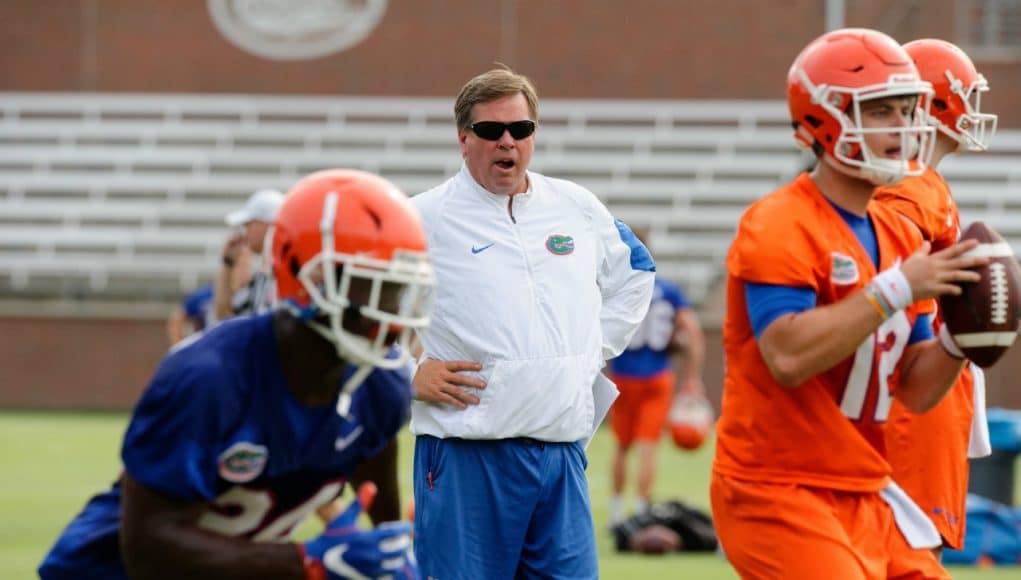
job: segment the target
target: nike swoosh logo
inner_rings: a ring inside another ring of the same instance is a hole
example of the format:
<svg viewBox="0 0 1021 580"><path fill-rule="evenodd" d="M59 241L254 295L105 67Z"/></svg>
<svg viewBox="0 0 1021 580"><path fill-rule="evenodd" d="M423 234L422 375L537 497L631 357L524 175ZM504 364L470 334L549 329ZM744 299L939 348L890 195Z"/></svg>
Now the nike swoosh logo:
<svg viewBox="0 0 1021 580"><path fill-rule="evenodd" d="M345 543L336 546L326 551L323 556L322 561L323 565L330 571L343 577L355 580L371 580L369 577L362 574L344 560L344 553L351 547Z"/></svg>
<svg viewBox="0 0 1021 580"><path fill-rule="evenodd" d="M343 437L338 437L335 441L335 451L340 452L350 446L362 433L364 429L362 425L358 425L351 433Z"/></svg>
<svg viewBox="0 0 1021 580"><path fill-rule="evenodd" d="M491 243L485 246L479 247L472 246L471 250L472 254L476 254L480 253L493 246L496 243Z"/></svg>

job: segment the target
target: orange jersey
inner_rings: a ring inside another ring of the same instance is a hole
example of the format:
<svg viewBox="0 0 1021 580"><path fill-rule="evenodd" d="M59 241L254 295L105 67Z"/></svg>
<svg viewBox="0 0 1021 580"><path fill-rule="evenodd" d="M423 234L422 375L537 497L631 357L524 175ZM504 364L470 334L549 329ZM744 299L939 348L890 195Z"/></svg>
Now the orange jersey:
<svg viewBox="0 0 1021 580"><path fill-rule="evenodd" d="M893 469L893 478L918 504L935 524L947 545L959 549L963 544L968 472L968 448L974 411L974 382L970 366L966 366L961 375L945 397L936 407L922 415L915 415L899 404L892 407L887 435L887 457ZM906 179L895 186L880 188L873 199L906 217L917 226L924 238L931 241L934 251L956 244L960 236L960 217L946 181L931 167L921 176ZM938 330L939 320L933 322Z"/></svg>
<svg viewBox="0 0 1021 580"><path fill-rule="evenodd" d="M875 192L873 200L881 203L907 218L918 227L924 239L931 242L933 252L950 246L958 241L961 231L959 213L947 183L943 177L931 167L927 167L921 176L906 178L897 184L880 188Z"/></svg>
<svg viewBox="0 0 1021 580"><path fill-rule="evenodd" d="M733 478L807 485L849 491L878 491L889 482L890 467L885 458L883 427L890 406L899 358L907 344L914 323L920 313L931 311L931 302L919 302L887 319L849 358L793 389L776 382L762 358L747 312L744 282L812 288L820 306L837 302L862 289L878 272L859 240L807 174L754 203L742 217L728 256L727 312L724 324L726 372L714 470ZM908 257L922 243L918 230L888 207L871 202L867 208L877 236L881 271Z"/></svg>
<svg viewBox="0 0 1021 580"><path fill-rule="evenodd" d="M921 415L913 414L896 401L892 407L886 434L887 458L892 467L893 478L926 514L940 533L945 545L960 550L963 546L965 527L965 506L968 483L968 450L974 406L972 373L967 368L941 402L932 409Z"/></svg>

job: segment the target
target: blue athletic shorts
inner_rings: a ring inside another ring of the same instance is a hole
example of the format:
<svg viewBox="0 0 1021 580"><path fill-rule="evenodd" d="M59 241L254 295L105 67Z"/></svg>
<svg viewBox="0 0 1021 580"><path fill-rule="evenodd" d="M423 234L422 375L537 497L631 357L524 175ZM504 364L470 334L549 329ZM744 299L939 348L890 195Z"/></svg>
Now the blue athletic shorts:
<svg viewBox="0 0 1021 580"><path fill-rule="evenodd" d="M585 471L587 460L581 443L546 443L528 439L485 440L441 439L430 436L417 437L414 462L415 530L415 554L424 580L487 579L594 579L599 577L595 539Z"/></svg>

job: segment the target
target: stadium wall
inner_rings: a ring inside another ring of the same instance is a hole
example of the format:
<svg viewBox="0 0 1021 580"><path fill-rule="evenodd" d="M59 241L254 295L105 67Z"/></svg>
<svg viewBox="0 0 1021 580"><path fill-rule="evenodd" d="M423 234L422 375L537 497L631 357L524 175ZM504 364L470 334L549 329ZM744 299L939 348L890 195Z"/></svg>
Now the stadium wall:
<svg viewBox="0 0 1021 580"><path fill-rule="evenodd" d="M542 95L569 98L742 99L783 98L786 70L801 47L824 30L825 0L776 0L766 3L743 0L557 0L362 0L349 5L386 5L378 22L365 39L343 51L308 60L269 60L238 48L215 25L210 10L213 5L239 5L222 0L10 0L0 3L0 20L8 25L0 41L0 91L62 91L453 96L465 80L501 61L534 78ZM847 3L846 25L876 27L903 41L924 37L939 37L965 44L963 19L954 17L964 0L859 0ZM978 60L993 89L986 104L1001 115L1002 126L1021 127L1021 115L1012 104L1021 101L1021 60ZM247 5L285 8L297 4L292 0L271 0Z"/></svg>
<svg viewBox="0 0 1021 580"><path fill-rule="evenodd" d="M163 321L151 319L32 317L0 317L0 408L119 410L130 409L144 388L167 348ZM987 375L990 387L988 405L1021 408L1021 392L1016 379L1021 373L1021 347L1015 345ZM707 347L704 383L715 406L719 408L723 371L722 338L719 328L706 328Z"/></svg>

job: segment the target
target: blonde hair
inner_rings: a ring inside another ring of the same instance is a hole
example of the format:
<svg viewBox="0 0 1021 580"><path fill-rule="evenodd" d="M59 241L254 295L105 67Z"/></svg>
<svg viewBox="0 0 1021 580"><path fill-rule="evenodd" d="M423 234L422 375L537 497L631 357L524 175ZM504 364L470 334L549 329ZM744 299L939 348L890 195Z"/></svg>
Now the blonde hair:
<svg viewBox="0 0 1021 580"><path fill-rule="evenodd" d="M515 73L508 67L501 64L501 68L492 69L469 80L462 88L454 104L455 121L458 129L467 129L472 123L471 114L473 107L477 104L490 102L520 93L525 97L529 110L531 120L538 122L538 97L535 88L530 80L523 75Z"/></svg>

